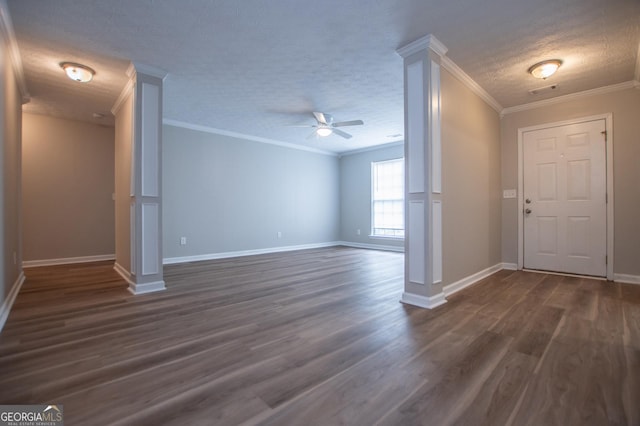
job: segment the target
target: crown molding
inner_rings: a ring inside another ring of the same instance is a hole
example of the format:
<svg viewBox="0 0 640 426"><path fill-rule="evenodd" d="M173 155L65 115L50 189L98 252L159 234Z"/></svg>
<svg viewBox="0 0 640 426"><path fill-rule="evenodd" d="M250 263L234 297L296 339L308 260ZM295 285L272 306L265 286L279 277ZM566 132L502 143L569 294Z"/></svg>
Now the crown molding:
<svg viewBox="0 0 640 426"><path fill-rule="evenodd" d="M348 156L377 150L396 147L397 146L404 146L404 140L397 141L389 142L388 143L361 148L343 152L340 153L339 156L340 157Z"/></svg>
<svg viewBox="0 0 640 426"><path fill-rule="evenodd" d="M15 34L6 0L0 0L0 34L4 39L7 45L16 81L18 85L21 95L23 104L28 103L30 99L30 97L26 83L20 54L15 36Z"/></svg>
<svg viewBox="0 0 640 426"><path fill-rule="evenodd" d="M408 44L397 49L396 51L401 57L405 58L410 56L418 52L423 50L430 49L440 56L444 56L447 52L448 48L434 36L432 34L428 34Z"/></svg>
<svg viewBox="0 0 640 426"><path fill-rule="evenodd" d="M501 113L501 117L508 114L544 107L555 104L562 103L591 96L609 93L632 88L640 88L640 82L634 80L616 84L588 90L556 97L511 107L504 108Z"/></svg>
<svg viewBox="0 0 640 426"><path fill-rule="evenodd" d="M111 108L111 113L115 116L123 103L132 92L133 87L135 83L134 79L130 78L130 79L125 85L123 89Z"/></svg>
<svg viewBox="0 0 640 426"><path fill-rule="evenodd" d="M247 140L279 146L291 149L300 150L334 157L338 157L338 153L318 149L292 143L275 140L231 131L219 129L201 125L193 124L176 120L164 118L162 124L214 134Z"/></svg>
<svg viewBox="0 0 640 426"><path fill-rule="evenodd" d="M456 64L448 57L441 57L441 65L465 85L473 92L481 98L498 113L501 113L504 109L498 102Z"/></svg>

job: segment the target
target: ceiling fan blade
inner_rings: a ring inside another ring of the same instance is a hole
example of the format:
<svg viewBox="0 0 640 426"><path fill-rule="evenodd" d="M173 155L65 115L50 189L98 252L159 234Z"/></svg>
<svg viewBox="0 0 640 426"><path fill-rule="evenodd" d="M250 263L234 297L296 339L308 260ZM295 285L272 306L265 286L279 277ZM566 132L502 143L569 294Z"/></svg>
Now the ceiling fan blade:
<svg viewBox="0 0 640 426"><path fill-rule="evenodd" d="M313 114L318 122L323 124L327 124L327 119L323 113L321 112L313 112Z"/></svg>
<svg viewBox="0 0 640 426"><path fill-rule="evenodd" d="M350 134L338 129L333 129L333 133L334 133L346 139L348 139L352 138L352 134L351 136Z"/></svg>
<svg viewBox="0 0 640 426"><path fill-rule="evenodd" d="M316 125L288 125L284 127L304 128L312 128L319 127Z"/></svg>
<svg viewBox="0 0 640 426"><path fill-rule="evenodd" d="M334 123L331 125L334 127L353 126L358 125L362 125L364 124L362 120L354 120L350 121L346 121Z"/></svg>

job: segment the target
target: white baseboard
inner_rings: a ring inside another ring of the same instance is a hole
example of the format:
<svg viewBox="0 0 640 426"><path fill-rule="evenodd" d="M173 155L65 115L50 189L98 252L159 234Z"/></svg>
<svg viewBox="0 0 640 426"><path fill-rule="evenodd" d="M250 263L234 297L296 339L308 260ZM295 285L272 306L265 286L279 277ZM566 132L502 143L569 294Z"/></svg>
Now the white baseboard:
<svg viewBox="0 0 640 426"><path fill-rule="evenodd" d="M635 284L640 285L640 276L636 275L624 274L616 274L618 273L614 274L614 281L617 282L631 284Z"/></svg>
<svg viewBox="0 0 640 426"><path fill-rule="evenodd" d="M435 308L444 304L447 302L444 293L440 293L429 297L415 294L411 293L403 292L400 302L402 303L424 308L431 309Z"/></svg>
<svg viewBox="0 0 640 426"><path fill-rule="evenodd" d="M163 264L165 265L210 260L229 258L256 255L301 250L318 248L331 247L341 245L340 242L330 242L309 244L290 246L273 247L269 248L249 250L216 253L179 257L163 258Z"/></svg>
<svg viewBox="0 0 640 426"><path fill-rule="evenodd" d="M447 285L443 287L443 292L447 297L477 282L502 269L505 269L502 263L500 263L475 273L453 283Z"/></svg>
<svg viewBox="0 0 640 426"><path fill-rule="evenodd" d="M156 282L142 283L130 283L128 290L133 294L137 295L155 292L166 290L165 281L154 281Z"/></svg>
<svg viewBox="0 0 640 426"><path fill-rule="evenodd" d="M99 255L89 256L75 257L52 259L37 260L25 261L22 262L22 266L26 268L29 267L52 266L57 265L94 262L115 260L115 254L110 254L106 255Z"/></svg>
<svg viewBox="0 0 640 426"><path fill-rule="evenodd" d="M23 284L25 280L25 276L22 270L14 283L11 289L6 298L0 307L0 332L1 332L8 318L11 309Z"/></svg>
<svg viewBox="0 0 640 426"><path fill-rule="evenodd" d="M134 285L134 282L131 275L128 270L116 262L115 261L113 269L130 285Z"/></svg>
<svg viewBox="0 0 640 426"><path fill-rule="evenodd" d="M387 251L404 252L404 246L396 246L376 244L359 243L353 242L343 241L339 241L338 244L339 245L356 248L379 250Z"/></svg>
<svg viewBox="0 0 640 426"><path fill-rule="evenodd" d="M501 266L500 270L501 269L507 270L511 270L515 271L518 270L518 265L515 263L506 263L504 262L500 264Z"/></svg>

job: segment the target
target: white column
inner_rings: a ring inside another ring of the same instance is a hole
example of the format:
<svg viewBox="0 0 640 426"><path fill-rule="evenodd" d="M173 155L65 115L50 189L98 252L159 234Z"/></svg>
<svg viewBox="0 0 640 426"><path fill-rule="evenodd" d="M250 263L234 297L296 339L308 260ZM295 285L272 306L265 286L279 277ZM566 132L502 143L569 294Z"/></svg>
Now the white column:
<svg viewBox="0 0 640 426"><path fill-rule="evenodd" d="M130 150L129 226L130 252L130 266L128 271L124 265L116 265L116 269L129 283L129 291L134 294L140 294L164 290L162 255L162 189L161 185L162 151L162 88L165 72L146 66L132 63L127 71L130 81L113 110L118 111L124 99L131 98L130 116L122 121L130 124Z"/></svg>
<svg viewBox="0 0 640 426"><path fill-rule="evenodd" d="M404 60L405 136L405 286L401 302L427 308L433 308L446 302L442 288L442 225L441 170L441 126L440 61L448 49L432 35L428 35L401 48L397 52Z"/></svg>

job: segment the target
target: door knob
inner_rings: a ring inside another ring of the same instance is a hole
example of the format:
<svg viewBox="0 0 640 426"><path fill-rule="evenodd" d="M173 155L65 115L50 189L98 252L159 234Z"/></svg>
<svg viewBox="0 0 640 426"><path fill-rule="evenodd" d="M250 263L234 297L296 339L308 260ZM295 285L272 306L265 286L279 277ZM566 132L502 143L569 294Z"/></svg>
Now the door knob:
<svg viewBox="0 0 640 426"><path fill-rule="evenodd" d="M527 208L526 210L525 208L525 213L528 214L529 214L533 211L531 209Z"/></svg>
<svg viewBox="0 0 640 426"><path fill-rule="evenodd" d="M529 204L531 203L531 200L527 198L525 201L528 205Z"/></svg>

